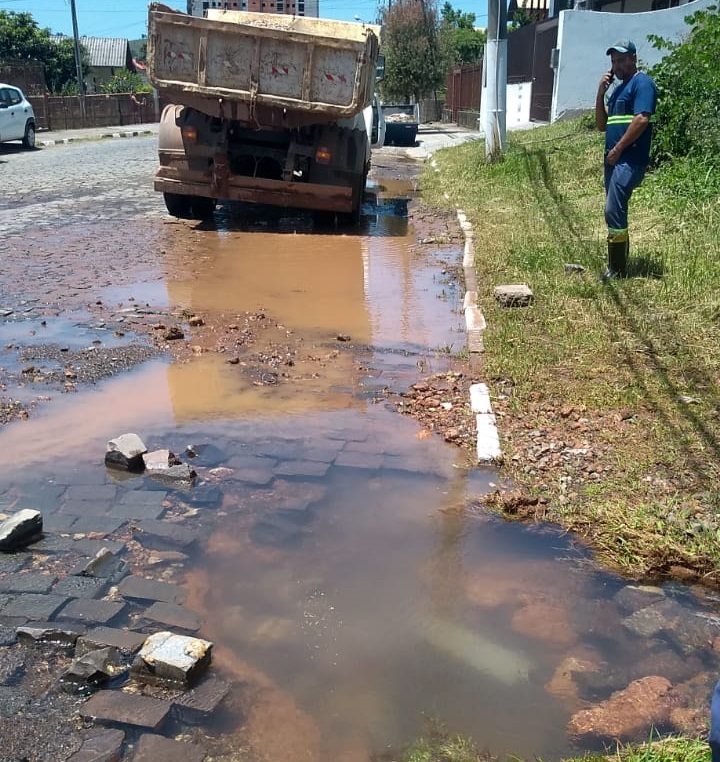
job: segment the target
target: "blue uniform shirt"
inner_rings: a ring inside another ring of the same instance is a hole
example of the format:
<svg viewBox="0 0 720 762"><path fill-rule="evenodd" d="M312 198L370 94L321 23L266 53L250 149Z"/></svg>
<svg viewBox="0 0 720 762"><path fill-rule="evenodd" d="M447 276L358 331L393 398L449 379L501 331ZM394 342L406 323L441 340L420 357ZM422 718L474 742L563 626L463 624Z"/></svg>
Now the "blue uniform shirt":
<svg viewBox="0 0 720 762"><path fill-rule="evenodd" d="M619 83L610 96L607 103L608 111L608 120L606 128L605 144L606 152L613 148L625 132L635 115L641 113L653 114L656 110L657 96L657 88L652 78L639 70L633 77ZM649 124L638 140L623 151L622 160L634 165L646 166L649 161L650 147L652 135L652 124Z"/></svg>

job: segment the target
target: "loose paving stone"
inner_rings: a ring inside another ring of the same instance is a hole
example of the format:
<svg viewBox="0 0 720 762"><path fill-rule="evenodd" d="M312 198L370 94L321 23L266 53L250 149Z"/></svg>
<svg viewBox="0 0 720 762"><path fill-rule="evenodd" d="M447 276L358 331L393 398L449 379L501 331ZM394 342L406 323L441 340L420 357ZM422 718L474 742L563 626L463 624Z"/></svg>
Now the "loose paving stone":
<svg viewBox="0 0 720 762"><path fill-rule="evenodd" d="M41 594L50 592L57 581L57 577L39 572L19 572L17 573L8 575L0 580L0 592L5 593L36 593Z"/></svg>
<svg viewBox="0 0 720 762"><path fill-rule="evenodd" d="M197 475L193 468L188 463L182 463L177 465L172 465L165 469L161 469L153 470L148 472L149 477L163 484L175 487L188 487L194 484L195 479Z"/></svg>
<svg viewBox="0 0 720 762"><path fill-rule="evenodd" d="M0 523L0 551L13 551L27 546L41 537L43 529L43 520L42 515L39 511L30 509L22 509Z"/></svg>
<svg viewBox="0 0 720 762"><path fill-rule="evenodd" d="M107 724L118 724L154 730L159 730L166 720L172 706L170 703L159 699L116 691L103 690L91 697L81 708L79 713L82 719Z"/></svg>
<svg viewBox="0 0 720 762"><path fill-rule="evenodd" d="M275 467L274 472L276 476L287 477L317 478L321 478L325 476L330 467L329 463L320 461L298 460L282 461Z"/></svg>
<svg viewBox="0 0 720 762"><path fill-rule="evenodd" d="M97 627L90 630L78 639L75 652L78 656L93 650L109 647L115 647L123 654L134 654L139 650L148 635L128 630L104 627Z"/></svg>
<svg viewBox="0 0 720 762"><path fill-rule="evenodd" d="M335 460L334 465L340 467L371 470L378 470L383 464L383 455L357 451L350 451L344 450L340 452Z"/></svg>
<svg viewBox="0 0 720 762"><path fill-rule="evenodd" d="M127 672L127 667L119 663L119 652L115 648L107 647L107 648L90 651L76 658L70 666L62 674L61 679L66 689L71 685L76 688L80 686L86 688L95 688L106 683L112 678L123 672Z"/></svg>
<svg viewBox="0 0 720 762"><path fill-rule="evenodd" d="M304 449L302 453L302 459L309 461L318 461L326 463L332 463L339 453L341 449L338 445L334 447L315 447Z"/></svg>
<svg viewBox="0 0 720 762"><path fill-rule="evenodd" d="M243 483L254 486L264 486L272 482L275 476L271 467L255 468L244 467L236 470L234 478Z"/></svg>
<svg viewBox="0 0 720 762"><path fill-rule="evenodd" d="M170 603L181 604L187 598L187 592L181 588L171 583L163 582L131 575L123 579L118 586L119 592L124 598L147 601L160 601Z"/></svg>
<svg viewBox="0 0 720 762"><path fill-rule="evenodd" d="M213 643L202 639L164 631L152 634L146 640L132 663L131 670L132 676L139 681L155 685L193 687L209 667Z"/></svg>
<svg viewBox="0 0 720 762"><path fill-rule="evenodd" d="M127 433L108 441L105 456L105 467L128 471L141 472L144 466L142 455L148 451L139 436L133 433Z"/></svg>
<svg viewBox="0 0 720 762"><path fill-rule="evenodd" d="M197 542L198 536L196 532L179 524L162 521L144 520L136 523L137 533L134 538L145 548L156 550L178 550L187 552Z"/></svg>
<svg viewBox="0 0 720 762"><path fill-rule="evenodd" d="M68 485L55 483L46 482L44 483L34 483L30 485L26 485L20 488L20 499L28 501L37 499L40 500L48 499L57 500L65 491Z"/></svg>
<svg viewBox="0 0 720 762"><path fill-rule="evenodd" d="M74 598L100 598L104 593L109 583L107 579L103 578L95 578L83 576L73 576L71 575L60 581L54 588L54 593Z"/></svg>
<svg viewBox="0 0 720 762"><path fill-rule="evenodd" d="M116 532L126 523L126 519L122 517L117 517L113 515L107 516L79 516L72 527L72 533L75 534L83 533L87 534L91 533L110 534Z"/></svg>
<svg viewBox="0 0 720 762"><path fill-rule="evenodd" d="M140 736L129 762L203 762L206 758L206 752L198 745L177 741L158 735L144 734Z"/></svg>
<svg viewBox="0 0 720 762"><path fill-rule="evenodd" d="M202 619L195 613L175 604L163 602L156 602L144 612L144 618L148 620L172 627L195 632L202 626Z"/></svg>
<svg viewBox="0 0 720 762"><path fill-rule="evenodd" d="M79 637L84 634L86 628L82 625L75 625L46 622L34 622L17 628L16 634L18 642L29 643L35 642L44 643L51 643L67 647L75 645Z"/></svg>
<svg viewBox="0 0 720 762"><path fill-rule="evenodd" d="M80 749L67 760L67 762L120 762L122 747L125 737L125 733L118 729L106 729L89 737L84 740Z"/></svg>
<svg viewBox="0 0 720 762"><path fill-rule="evenodd" d="M52 594L37 594L27 593L8 596L9 600L3 604L0 599L0 615L12 617L24 617L26 621L46 621L52 619L56 612L70 600L64 596Z"/></svg>
<svg viewBox="0 0 720 762"><path fill-rule="evenodd" d="M274 458L253 454L247 453L233 456L225 465L229 468L241 471L245 469L252 471L253 470L266 471L273 468L277 464L278 460Z"/></svg>
<svg viewBox="0 0 720 762"><path fill-rule="evenodd" d="M127 568L126 562L118 558L108 547L102 547L91 559L86 559L78 563L69 574L96 578L109 579L117 581L125 575Z"/></svg>
<svg viewBox="0 0 720 762"><path fill-rule="evenodd" d="M214 675L209 675L195 687L185 692L173 702L178 709L182 721L191 724L200 724L211 714L215 711L224 699L229 691L231 685Z"/></svg>
<svg viewBox="0 0 720 762"><path fill-rule="evenodd" d="M96 501L102 503L107 503L115 499L117 492L117 486L110 484L76 484L68 487L65 493L65 503L73 501Z"/></svg>
<svg viewBox="0 0 720 762"><path fill-rule="evenodd" d="M56 615L55 619L67 619L77 621L101 624L106 624L121 614L126 609L126 603L119 601L114 601L83 599L73 599Z"/></svg>
<svg viewBox="0 0 720 762"><path fill-rule="evenodd" d="M128 519L150 519L155 520L161 518L167 510L165 505L163 504L166 499L166 491L158 492L135 492L127 493L120 502L113 505L111 509L111 515Z"/></svg>

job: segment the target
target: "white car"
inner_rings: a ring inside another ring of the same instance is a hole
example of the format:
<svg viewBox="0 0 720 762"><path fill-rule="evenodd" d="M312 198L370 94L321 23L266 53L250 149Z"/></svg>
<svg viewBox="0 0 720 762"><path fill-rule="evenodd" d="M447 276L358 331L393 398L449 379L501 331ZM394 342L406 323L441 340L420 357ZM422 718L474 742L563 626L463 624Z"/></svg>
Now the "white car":
<svg viewBox="0 0 720 762"><path fill-rule="evenodd" d="M25 148L31 149L35 148L35 120L33 108L19 88L0 82L0 142L15 140L21 140Z"/></svg>

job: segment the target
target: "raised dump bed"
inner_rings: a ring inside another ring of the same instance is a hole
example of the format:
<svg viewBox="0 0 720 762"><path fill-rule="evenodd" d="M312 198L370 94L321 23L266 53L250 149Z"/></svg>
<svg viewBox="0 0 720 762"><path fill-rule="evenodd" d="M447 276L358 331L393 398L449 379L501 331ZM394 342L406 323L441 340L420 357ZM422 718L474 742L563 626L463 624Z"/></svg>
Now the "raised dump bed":
<svg viewBox="0 0 720 762"><path fill-rule="evenodd" d="M148 73L151 82L164 94L180 103L188 103L210 115L252 121L258 113L282 112L286 124L289 112L303 112L302 122L328 122L354 116L371 103L375 81L375 69L379 45L379 27L330 20L236 11L209 10L207 18L194 17L153 2L149 10Z"/></svg>

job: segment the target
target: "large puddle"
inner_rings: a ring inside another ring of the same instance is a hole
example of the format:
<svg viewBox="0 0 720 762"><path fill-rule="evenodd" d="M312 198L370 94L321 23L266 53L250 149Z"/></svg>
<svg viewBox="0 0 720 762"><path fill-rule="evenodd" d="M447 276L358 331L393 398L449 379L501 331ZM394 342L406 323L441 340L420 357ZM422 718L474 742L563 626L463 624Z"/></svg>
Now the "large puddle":
<svg viewBox="0 0 720 762"><path fill-rule="evenodd" d="M382 189L366 207L362 234L314 234L306 222L243 220L220 213L217 228L187 230L185 247L178 248L177 228L159 243L165 266L175 274L165 283L105 290L104 301L135 299L180 306L192 314L221 314L230 322L250 313L272 316L274 329L301 340L298 376L284 384L255 383L219 354L209 352L178 366L158 360L87 391L59 399L27 421L0 430L0 448L14 455L5 468L5 503L21 495L41 495L48 516L65 511L65 487L106 481L118 501L126 491L156 487L149 478L117 479L101 465L106 440L125 431L137 431L151 449L166 446L180 453L191 443L212 443L214 456L197 466L202 482L190 493L176 496L196 505L185 521L203 534L202 548L187 566L185 582L206 623L200 633L216 642L216 669L228 678L273 688L266 709L223 724L224 733L245 732L265 759L365 760L425 732L427 718L437 718L453 731L469 734L494 754L510 753L556 759L573 751L565 727L572 712L645 675L666 674L677 683L718 665L712 648L693 649L661 632L644 637L622 625L629 612L616 596L626 583L596 570L571 538L545 527L526 528L489 517L475 503L492 486L494 472L470 468L463 454L387 407L379 389L402 390L419 375L447 369L447 353L462 349L461 297L446 274L462 257L459 248L418 246L412 222L405 218L407 185ZM667 586L666 598L690 618L702 610L702 602L685 589ZM305 372L302 355L334 355L317 373Z"/></svg>

